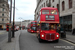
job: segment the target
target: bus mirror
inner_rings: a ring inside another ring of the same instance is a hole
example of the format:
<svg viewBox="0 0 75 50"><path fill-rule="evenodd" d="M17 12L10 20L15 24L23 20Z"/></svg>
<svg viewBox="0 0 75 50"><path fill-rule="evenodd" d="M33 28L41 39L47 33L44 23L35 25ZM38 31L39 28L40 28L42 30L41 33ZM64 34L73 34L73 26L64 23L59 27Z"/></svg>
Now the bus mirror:
<svg viewBox="0 0 75 50"><path fill-rule="evenodd" d="M38 26L40 25L39 23Z"/></svg>
<svg viewBox="0 0 75 50"><path fill-rule="evenodd" d="M60 23L59 26L60 28Z"/></svg>

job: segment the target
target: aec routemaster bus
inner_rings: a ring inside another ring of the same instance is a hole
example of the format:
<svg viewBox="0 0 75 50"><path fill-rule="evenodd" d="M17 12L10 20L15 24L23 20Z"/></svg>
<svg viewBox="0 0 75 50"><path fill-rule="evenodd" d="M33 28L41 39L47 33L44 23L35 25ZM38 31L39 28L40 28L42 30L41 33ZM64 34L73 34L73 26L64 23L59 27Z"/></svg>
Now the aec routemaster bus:
<svg viewBox="0 0 75 50"><path fill-rule="evenodd" d="M59 14L57 8L45 7L43 8L41 8L41 9L38 16L37 23L38 24L37 29L37 37L40 43L41 42L44 40L49 41L54 41L58 42L59 40L59 33L57 31L58 26L59 22Z"/></svg>
<svg viewBox="0 0 75 50"><path fill-rule="evenodd" d="M28 24L28 30L27 28L28 32L35 33L37 32L37 21L32 21L32 22Z"/></svg>
<svg viewBox="0 0 75 50"><path fill-rule="evenodd" d="M30 32L31 23L29 23L27 27L27 31Z"/></svg>
<svg viewBox="0 0 75 50"><path fill-rule="evenodd" d="M31 24L31 33L33 33L37 32L37 21L32 21Z"/></svg>

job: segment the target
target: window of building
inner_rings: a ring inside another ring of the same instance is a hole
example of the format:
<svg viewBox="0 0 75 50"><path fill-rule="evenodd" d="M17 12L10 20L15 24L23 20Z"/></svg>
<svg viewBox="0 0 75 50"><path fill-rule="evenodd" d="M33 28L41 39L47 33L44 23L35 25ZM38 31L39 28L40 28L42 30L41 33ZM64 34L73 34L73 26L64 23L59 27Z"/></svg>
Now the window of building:
<svg viewBox="0 0 75 50"><path fill-rule="evenodd" d="M44 2L44 6L45 8L45 4Z"/></svg>
<svg viewBox="0 0 75 50"><path fill-rule="evenodd" d="M2 18L2 21L4 21L4 18Z"/></svg>
<svg viewBox="0 0 75 50"><path fill-rule="evenodd" d="M4 11L4 8L1 10Z"/></svg>
<svg viewBox="0 0 75 50"><path fill-rule="evenodd" d="M4 14L1 15L4 16Z"/></svg>
<svg viewBox="0 0 75 50"><path fill-rule="evenodd" d="M8 18L7 19L8 21Z"/></svg>
<svg viewBox="0 0 75 50"><path fill-rule="evenodd" d="M52 0L53 2L55 1L53 0Z"/></svg>
<svg viewBox="0 0 75 50"><path fill-rule="evenodd" d="M54 6L53 7L54 9Z"/></svg>
<svg viewBox="0 0 75 50"><path fill-rule="evenodd" d="M69 0L69 9L72 8L72 0Z"/></svg>
<svg viewBox="0 0 75 50"><path fill-rule="evenodd" d="M43 3L42 6L43 8Z"/></svg>
<svg viewBox="0 0 75 50"><path fill-rule="evenodd" d="M63 0L62 5L62 10L63 12L65 8L65 4Z"/></svg>
<svg viewBox="0 0 75 50"><path fill-rule="evenodd" d="M47 5L47 0L46 2L46 7Z"/></svg>
<svg viewBox="0 0 75 50"><path fill-rule="evenodd" d="M1 5L4 6L4 4Z"/></svg>
<svg viewBox="0 0 75 50"><path fill-rule="evenodd" d="M59 4L57 4L57 8L59 12Z"/></svg>

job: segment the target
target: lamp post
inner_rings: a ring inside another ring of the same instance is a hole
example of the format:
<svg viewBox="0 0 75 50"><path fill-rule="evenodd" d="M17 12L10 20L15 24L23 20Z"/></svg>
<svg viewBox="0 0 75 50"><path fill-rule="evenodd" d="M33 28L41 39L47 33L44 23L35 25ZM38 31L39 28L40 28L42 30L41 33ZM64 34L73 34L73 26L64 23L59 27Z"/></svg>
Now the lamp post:
<svg viewBox="0 0 75 50"><path fill-rule="evenodd" d="M59 1L59 18L60 16L60 0Z"/></svg>
<svg viewBox="0 0 75 50"><path fill-rule="evenodd" d="M9 27L8 39L8 42L11 42L11 23L12 11L12 0L10 0L10 16Z"/></svg>
<svg viewBox="0 0 75 50"><path fill-rule="evenodd" d="M14 28L15 24L14 26L15 22L14 20L15 18L15 0L14 0L14 4L13 11L13 29L12 34L12 38L14 38L14 31L15 29Z"/></svg>
<svg viewBox="0 0 75 50"><path fill-rule="evenodd" d="M19 17L21 18L17 18L20 19L21 23L20 21L20 26L22 26L22 22L21 19L23 18Z"/></svg>
<svg viewBox="0 0 75 50"><path fill-rule="evenodd" d="M17 18L20 19L21 23L20 21L20 24L22 27L22 21L21 20L22 20L24 20L24 19L20 17L21 18Z"/></svg>

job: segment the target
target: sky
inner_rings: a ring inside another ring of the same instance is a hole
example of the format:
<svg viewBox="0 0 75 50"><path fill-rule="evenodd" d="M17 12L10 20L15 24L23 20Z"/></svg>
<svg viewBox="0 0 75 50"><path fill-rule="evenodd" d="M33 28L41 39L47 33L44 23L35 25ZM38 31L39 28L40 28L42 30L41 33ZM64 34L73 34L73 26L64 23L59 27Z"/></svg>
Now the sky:
<svg viewBox="0 0 75 50"><path fill-rule="evenodd" d="M22 22L24 20L34 20L34 16L36 7L36 0L15 0L15 8L16 6L15 13L15 21L20 21L19 17L20 18L22 18Z"/></svg>

